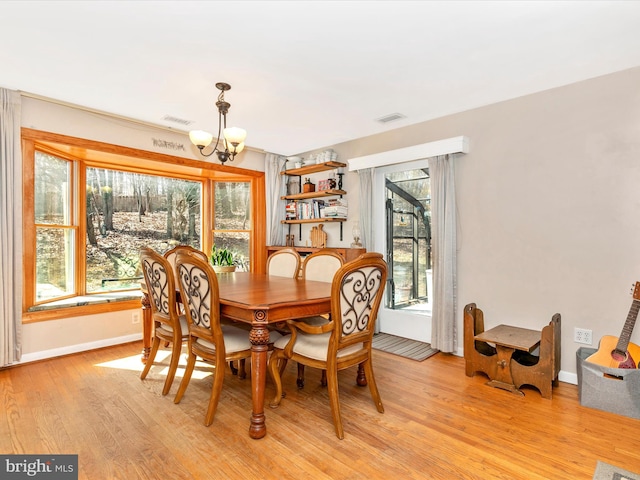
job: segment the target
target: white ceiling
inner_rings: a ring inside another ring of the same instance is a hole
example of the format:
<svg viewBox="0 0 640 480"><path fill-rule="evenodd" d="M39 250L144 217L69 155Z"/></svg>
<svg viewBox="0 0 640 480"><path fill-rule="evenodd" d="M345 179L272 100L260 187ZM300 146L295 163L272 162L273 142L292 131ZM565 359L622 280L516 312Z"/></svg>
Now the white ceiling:
<svg viewBox="0 0 640 480"><path fill-rule="evenodd" d="M231 103L229 124L248 130L247 145L286 155L299 153L640 65L640 1L632 1L272 1L0 1L0 86L186 131L193 129L217 130L216 81L233 85L225 99ZM396 112L407 117L382 126L376 119ZM168 115L193 122L188 127L162 119Z"/></svg>

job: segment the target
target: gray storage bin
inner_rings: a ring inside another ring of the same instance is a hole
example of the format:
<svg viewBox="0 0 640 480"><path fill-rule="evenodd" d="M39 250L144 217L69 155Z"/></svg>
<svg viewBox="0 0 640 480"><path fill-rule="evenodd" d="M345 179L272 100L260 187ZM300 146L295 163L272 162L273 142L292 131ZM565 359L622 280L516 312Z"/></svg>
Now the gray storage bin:
<svg viewBox="0 0 640 480"><path fill-rule="evenodd" d="M618 414L633 418L640 419L640 369L621 369L604 367L585 360L598 350L581 346L576 353L580 405Z"/></svg>

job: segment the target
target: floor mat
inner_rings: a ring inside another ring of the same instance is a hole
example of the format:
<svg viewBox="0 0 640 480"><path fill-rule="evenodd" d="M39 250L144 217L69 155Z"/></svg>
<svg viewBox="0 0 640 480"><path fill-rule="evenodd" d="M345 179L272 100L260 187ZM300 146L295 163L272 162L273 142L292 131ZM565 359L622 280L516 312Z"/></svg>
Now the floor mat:
<svg viewBox="0 0 640 480"><path fill-rule="evenodd" d="M432 348L430 344L383 333L374 334L372 346L375 349L401 356L418 361L422 361L430 357L440 350Z"/></svg>
<svg viewBox="0 0 640 480"><path fill-rule="evenodd" d="M635 474L631 472L615 466L608 464L604 462L598 461L595 473L594 472L593 480L636 480L640 479L640 475Z"/></svg>

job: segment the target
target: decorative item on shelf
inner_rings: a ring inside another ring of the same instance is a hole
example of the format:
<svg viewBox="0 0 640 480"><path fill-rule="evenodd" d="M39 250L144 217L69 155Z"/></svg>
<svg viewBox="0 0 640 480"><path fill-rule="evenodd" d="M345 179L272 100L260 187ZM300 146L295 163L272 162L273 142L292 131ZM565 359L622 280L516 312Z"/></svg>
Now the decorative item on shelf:
<svg viewBox="0 0 640 480"><path fill-rule="evenodd" d="M302 164L303 158L299 156L289 156L291 157L287 157L287 161L294 167L291 168L301 168Z"/></svg>
<svg viewBox="0 0 640 480"><path fill-rule="evenodd" d="M292 195L301 193L300 185L300 181L299 177L289 177L289 178L287 182L287 195Z"/></svg>
<svg viewBox="0 0 640 480"><path fill-rule="evenodd" d="M289 247L293 247L295 246L294 242L295 238L295 235L291 234L287 234L286 237L286 246Z"/></svg>
<svg viewBox="0 0 640 480"><path fill-rule="evenodd" d="M315 184L311 183L310 179L306 177L305 182L303 185L303 193L307 193L314 192L315 190Z"/></svg>
<svg viewBox="0 0 640 480"><path fill-rule="evenodd" d="M330 178L325 180L320 180L318 183L318 191L322 191L335 189L336 185L336 182L334 178Z"/></svg>
<svg viewBox="0 0 640 480"><path fill-rule="evenodd" d="M317 154L316 159L316 163L320 164L333 161L337 161L338 156L337 153L332 150L333 149L329 149Z"/></svg>
<svg viewBox="0 0 640 480"><path fill-rule="evenodd" d="M322 223L320 225L312 227L310 235L311 243L312 248L325 248L327 243L327 236L326 232L324 232Z"/></svg>
<svg viewBox="0 0 640 480"><path fill-rule="evenodd" d="M216 104L219 113L218 132L216 141L213 151L207 154L202 151L212 143L213 135L207 132L200 130L194 130L189 133L189 137L192 143L198 148L201 156L208 157L216 153L219 161L224 165L226 161L233 161L236 155L240 153L244 148L244 143L247 133L244 129L233 127L227 128L227 114L230 107L230 104L224 100L224 92L230 90L231 86L226 83L220 82L215 85L221 92L218 97ZM222 141L224 150L220 150L221 132L223 136Z"/></svg>
<svg viewBox="0 0 640 480"><path fill-rule="evenodd" d="M211 251L210 261L216 273L223 273L234 272L236 268L232 252L226 248L218 248L214 245Z"/></svg>
<svg viewBox="0 0 640 480"><path fill-rule="evenodd" d="M352 242L351 244L351 248L362 248L362 244L360 243L361 233L359 222L360 221L355 221L352 229L352 233L354 240L353 244Z"/></svg>

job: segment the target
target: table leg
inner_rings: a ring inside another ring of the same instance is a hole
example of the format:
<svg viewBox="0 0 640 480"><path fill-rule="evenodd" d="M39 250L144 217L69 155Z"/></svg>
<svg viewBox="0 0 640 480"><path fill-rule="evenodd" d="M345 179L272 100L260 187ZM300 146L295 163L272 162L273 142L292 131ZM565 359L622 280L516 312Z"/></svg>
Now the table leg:
<svg viewBox="0 0 640 480"><path fill-rule="evenodd" d="M252 411L249 432L250 438L257 439L263 438L266 434L266 429L264 409L264 403L267 369L267 356L269 337L269 331L265 325L257 325L253 324L250 334L251 352Z"/></svg>
<svg viewBox="0 0 640 480"><path fill-rule="evenodd" d="M506 390L519 395L524 395L513 383L510 367L511 358L514 352L514 349L500 345L496 345L497 354L498 360L497 359L498 367L496 373L496 378L489 381L486 385Z"/></svg>
<svg viewBox="0 0 640 480"><path fill-rule="evenodd" d="M367 386L367 381L364 369L364 365L365 364L361 363L358 366L357 376L356 378L356 382L358 386Z"/></svg>
<svg viewBox="0 0 640 480"><path fill-rule="evenodd" d="M143 344L143 350L141 359L142 363L146 363L150 353L152 332L152 314L150 300L147 293L143 292L141 299L142 311Z"/></svg>

